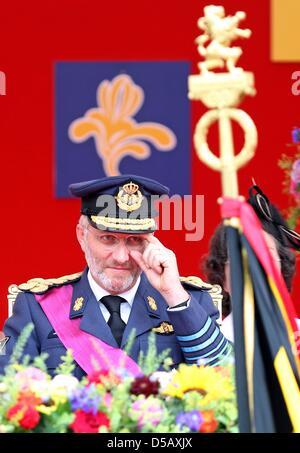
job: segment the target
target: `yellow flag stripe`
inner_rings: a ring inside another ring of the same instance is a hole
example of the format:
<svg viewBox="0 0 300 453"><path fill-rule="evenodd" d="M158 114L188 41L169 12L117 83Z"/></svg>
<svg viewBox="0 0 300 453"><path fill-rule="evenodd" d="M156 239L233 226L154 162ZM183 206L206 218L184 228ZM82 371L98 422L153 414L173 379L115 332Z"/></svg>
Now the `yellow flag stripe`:
<svg viewBox="0 0 300 453"><path fill-rule="evenodd" d="M254 325L255 317L254 294L253 287L249 271L248 259L246 250L242 247L242 254L244 278L244 330L245 352L247 379L248 394L251 428L252 432L255 432L254 401L253 376L254 354Z"/></svg>
<svg viewBox="0 0 300 453"><path fill-rule="evenodd" d="M269 275L268 279L270 287L277 302L285 323L288 333L289 340L291 345L291 348L294 358L297 369L299 377L300 375L300 366L299 357L296 344L295 341L295 335L293 330L284 304L280 293L278 289L278 288L273 280Z"/></svg>
<svg viewBox="0 0 300 453"><path fill-rule="evenodd" d="M293 428L294 433L300 433L300 392L298 384L296 380L287 355L285 349L282 347L280 347L274 361L274 366L281 388L286 405L290 418Z"/></svg>

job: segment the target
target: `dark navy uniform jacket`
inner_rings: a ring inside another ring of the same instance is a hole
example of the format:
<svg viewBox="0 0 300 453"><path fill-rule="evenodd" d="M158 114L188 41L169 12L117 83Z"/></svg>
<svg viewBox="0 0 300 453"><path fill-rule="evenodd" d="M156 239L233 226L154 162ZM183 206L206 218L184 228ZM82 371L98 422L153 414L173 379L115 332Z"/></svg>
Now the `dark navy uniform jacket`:
<svg viewBox="0 0 300 453"><path fill-rule="evenodd" d="M165 323L173 326L174 332L155 333L158 353L169 348L174 367L182 362L191 363L201 362L215 365L225 356L230 353L230 345L221 332L216 323L219 314L213 303L209 294L203 289L191 286L184 286L190 295L190 301L188 307L181 310L167 310L168 306L159 292L152 287L143 273L141 279L124 333L121 348L125 346L131 331L135 328L135 338L129 355L137 362L140 351L147 352L149 332ZM33 294L28 292L22 292L18 296L14 305L13 314L6 322L4 326L4 332L6 336L10 337L5 347L5 354L0 355L0 375L9 361L10 355L21 331L30 322L34 323L34 328L23 353L34 357L43 352L49 353L49 357L46 361L49 373L53 374L54 370L60 363L61 356L65 354L66 350ZM117 347L116 342L102 314L99 304L94 295L88 282L86 270L78 281L72 283L73 293L70 303L70 319L81 318L80 329L92 335L113 346ZM74 303L80 297L85 301L80 310L73 311ZM74 374L79 379L86 373L77 364ZM148 295L155 300L156 306L149 303Z"/></svg>

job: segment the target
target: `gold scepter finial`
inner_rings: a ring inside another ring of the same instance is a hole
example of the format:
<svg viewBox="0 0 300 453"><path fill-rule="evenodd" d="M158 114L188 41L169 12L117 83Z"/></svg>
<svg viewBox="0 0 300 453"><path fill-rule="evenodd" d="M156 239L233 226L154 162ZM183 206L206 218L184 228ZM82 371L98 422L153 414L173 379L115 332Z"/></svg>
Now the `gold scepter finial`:
<svg viewBox="0 0 300 453"><path fill-rule="evenodd" d="M222 173L222 188L223 196L235 198L239 195L238 191L237 170L246 164L254 155L257 144L257 131L254 123L248 114L242 110L235 108L242 100L245 95L255 95L254 80L253 73L244 71L241 67L236 67L236 63L242 52L241 47L231 47L232 41L238 38L250 38L251 30L238 28L239 22L245 18L246 14L240 11L232 16L225 16L224 6L209 5L204 8L204 17L199 18L198 26L204 33L196 38L199 53L205 60L199 63L200 75L189 75L189 99L194 100L201 100L210 110L202 116L196 126L194 137L194 141L198 157L211 168ZM218 157L210 150L207 141L207 137L210 126L218 120L219 125L220 149L220 156ZM231 120L235 120L242 128L245 134L245 142L241 151L235 156ZM212 69L226 67L227 72L215 73Z"/></svg>

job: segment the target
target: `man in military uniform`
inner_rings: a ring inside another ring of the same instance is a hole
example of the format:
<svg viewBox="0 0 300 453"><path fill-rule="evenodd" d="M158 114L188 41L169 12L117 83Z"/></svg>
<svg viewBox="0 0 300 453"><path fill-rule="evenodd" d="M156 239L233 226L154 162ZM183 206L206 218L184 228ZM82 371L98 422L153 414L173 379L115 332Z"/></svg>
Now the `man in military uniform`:
<svg viewBox="0 0 300 453"><path fill-rule="evenodd" d="M158 353L168 348L174 367L183 361L190 364L199 362L214 365L230 353L230 345L221 332L216 322L219 314L212 301L206 285L199 284L198 280L180 279L175 254L164 246L154 235L155 225L153 205L153 198L168 193L168 189L154 180L130 175L123 175L70 185L70 190L73 195L81 198L81 215L76 230L78 240L86 259L87 268L81 273L55 279L33 279L19 287L21 291L14 305L13 315L5 322L4 331L6 337L5 354L0 355L0 374L4 370L19 334L28 323L33 323L34 328L23 353L34 357L43 352L48 352L47 367L51 375L68 348L72 350L76 365L74 373L78 378L91 371L96 361L100 367L117 366L121 363L134 373L138 372L136 362L141 351L147 352L149 333L154 331ZM123 351L131 332L134 332L134 341L128 357Z"/></svg>

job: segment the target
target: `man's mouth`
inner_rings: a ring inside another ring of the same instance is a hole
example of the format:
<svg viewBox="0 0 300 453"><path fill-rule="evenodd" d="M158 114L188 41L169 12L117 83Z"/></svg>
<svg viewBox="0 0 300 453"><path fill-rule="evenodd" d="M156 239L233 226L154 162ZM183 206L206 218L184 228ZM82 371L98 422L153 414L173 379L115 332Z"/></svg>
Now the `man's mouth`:
<svg viewBox="0 0 300 453"><path fill-rule="evenodd" d="M132 269L125 267L119 267L111 266L110 269L121 271L129 271Z"/></svg>

